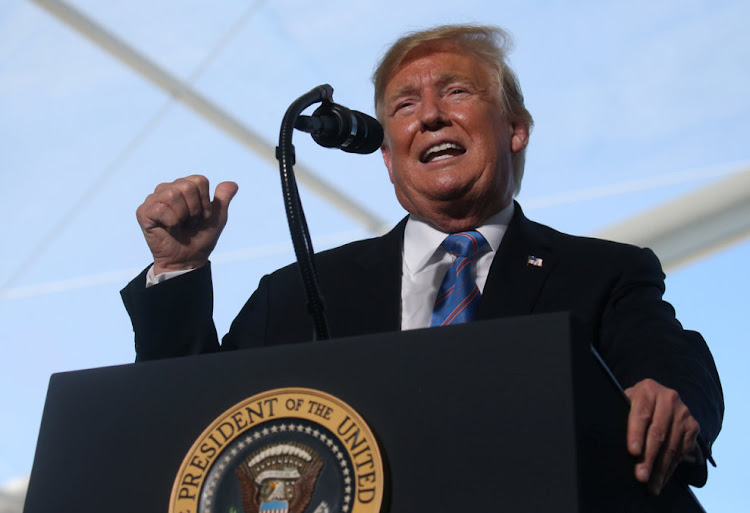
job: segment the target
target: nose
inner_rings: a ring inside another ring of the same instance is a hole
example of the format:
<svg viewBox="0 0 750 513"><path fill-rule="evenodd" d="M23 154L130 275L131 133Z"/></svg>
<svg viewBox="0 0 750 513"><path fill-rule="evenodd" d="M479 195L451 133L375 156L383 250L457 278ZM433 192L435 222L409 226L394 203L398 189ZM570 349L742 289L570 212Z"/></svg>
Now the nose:
<svg viewBox="0 0 750 513"><path fill-rule="evenodd" d="M429 94L423 94L420 104L419 113L419 118L425 130L435 130L443 127L449 125L449 118L445 110L440 98L438 94L431 93Z"/></svg>

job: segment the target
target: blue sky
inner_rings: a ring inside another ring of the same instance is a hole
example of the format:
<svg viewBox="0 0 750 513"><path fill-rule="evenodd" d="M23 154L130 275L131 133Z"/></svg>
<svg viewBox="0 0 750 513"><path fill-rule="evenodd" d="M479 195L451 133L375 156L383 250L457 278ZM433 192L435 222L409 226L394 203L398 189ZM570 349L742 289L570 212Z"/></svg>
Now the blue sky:
<svg viewBox="0 0 750 513"><path fill-rule="evenodd" d="M750 163L750 37L746 29L750 5L743 1L548 1L430 1L331 1L202 2L195 0L115 3L78 0L73 5L194 87L274 144L282 115L292 100L316 85L330 82L337 102L372 113L370 74L381 51L403 32L440 23L475 21L503 26L515 36L516 50L511 57L535 121L520 201L530 217L571 233L588 234L714 181ZM0 337L5 351L0 367L0 484L30 472L46 388L50 373L133 361L132 331L117 291L148 262L148 252L135 220L134 210L157 183L195 172L206 174L214 184L231 178L241 187L232 205L229 224L215 252L216 323L224 332L261 275L293 260L275 169L28 0L0 1L0 164L6 199L5 221L0 226L4 250L0 256ZM714 448L719 467L711 470L708 486L696 492L708 511L747 511L744 469L750 450L745 434L750 431L747 333L744 324L748 303L750 244L746 241L669 274L666 294L685 326L702 332L712 348L724 385L727 407L724 429ZM378 154L361 157L319 148L304 134L296 134L297 159L392 224L403 216ZM304 188L301 192L317 250L369 234L360 227ZM673 177L672 184L619 194L601 192L662 177ZM210 53L244 15L245 20L218 53ZM590 199L557 201L593 189Z"/></svg>

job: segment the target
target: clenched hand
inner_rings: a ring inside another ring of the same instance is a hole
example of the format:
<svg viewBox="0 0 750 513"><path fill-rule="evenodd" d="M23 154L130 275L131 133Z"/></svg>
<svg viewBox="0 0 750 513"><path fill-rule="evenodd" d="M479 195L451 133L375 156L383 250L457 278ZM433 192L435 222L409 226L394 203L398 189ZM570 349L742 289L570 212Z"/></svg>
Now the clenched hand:
<svg viewBox="0 0 750 513"><path fill-rule="evenodd" d="M198 268L206 264L210 254L214 248L227 221L229 204L239 188L235 182L222 182L216 188L213 201L210 199L209 182L203 175L192 175L172 182L159 184L155 190L136 211L136 216L154 258L154 273L158 274L168 271Z"/></svg>

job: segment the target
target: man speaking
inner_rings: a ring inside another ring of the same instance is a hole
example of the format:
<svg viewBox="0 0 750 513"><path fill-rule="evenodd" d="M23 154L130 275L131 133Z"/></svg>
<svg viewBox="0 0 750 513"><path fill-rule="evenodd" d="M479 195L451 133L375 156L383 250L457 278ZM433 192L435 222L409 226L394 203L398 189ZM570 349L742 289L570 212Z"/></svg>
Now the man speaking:
<svg viewBox="0 0 750 513"><path fill-rule="evenodd" d="M376 113L386 132L381 152L398 200L410 214L388 234L316 254L316 266L334 338L546 312L569 311L583 323L584 331L622 385L631 401L626 447L636 459L635 476L656 494L680 464L691 484L702 485L706 478L705 461L722 422L723 404L720 382L710 353L699 333L683 330L670 305L662 300L664 274L652 251L616 243L567 235L528 220L513 199L520 188L532 119L525 107L518 80L505 62L510 39L495 27L446 26L407 35L395 43L383 57L374 75ZM209 257L226 222L229 203L238 189L232 181L218 184L212 201L206 178L191 176L158 186L136 213L155 261L121 292L134 326L138 360L231 349L307 341L312 337L297 266L288 266L263 278L219 345L212 319L212 290Z"/></svg>

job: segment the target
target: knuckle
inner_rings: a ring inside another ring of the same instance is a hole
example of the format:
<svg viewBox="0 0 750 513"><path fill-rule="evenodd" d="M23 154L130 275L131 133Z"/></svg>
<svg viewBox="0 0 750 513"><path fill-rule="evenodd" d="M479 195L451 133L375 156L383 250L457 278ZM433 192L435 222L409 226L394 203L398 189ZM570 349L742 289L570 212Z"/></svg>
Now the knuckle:
<svg viewBox="0 0 750 513"><path fill-rule="evenodd" d="M676 404L680 403L681 405L681 401L679 395L675 390L671 389L665 389L664 394L665 399L671 404Z"/></svg>
<svg viewBox="0 0 750 513"><path fill-rule="evenodd" d="M198 185L208 184L208 180L205 176L198 174L193 174L186 177L184 178Z"/></svg>
<svg viewBox="0 0 750 513"><path fill-rule="evenodd" d="M700 427L696 420L691 417L687 423L686 434L690 439L696 439L700 431Z"/></svg>
<svg viewBox="0 0 750 513"><path fill-rule="evenodd" d="M681 423L686 426L690 427L694 425L697 427L697 423L692 416L687 408L683 405L677 412L674 417Z"/></svg>
<svg viewBox="0 0 750 513"><path fill-rule="evenodd" d="M154 218L158 220L164 224L167 211L167 206L162 203L158 203L153 205L150 211L150 215Z"/></svg>
<svg viewBox="0 0 750 513"><path fill-rule="evenodd" d="M657 394L661 386L658 382L650 378L646 378L636 383L632 388L628 389L630 392L629 397L633 396L652 397Z"/></svg>
<svg viewBox="0 0 750 513"><path fill-rule="evenodd" d="M182 192L176 187L169 187L164 189L161 193L161 197L165 202L173 203L178 200L182 197Z"/></svg>
<svg viewBox="0 0 750 513"><path fill-rule="evenodd" d="M649 430L648 434L648 438L653 441L659 443L657 444L662 444L666 438L666 433L661 427L657 426L652 426Z"/></svg>
<svg viewBox="0 0 750 513"><path fill-rule="evenodd" d="M139 220L145 219L153 216L155 208L158 207L159 203L155 198L154 194L149 195L143 203L137 207L136 212L136 218Z"/></svg>
<svg viewBox="0 0 750 513"><path fill-rule="evenodd" d="M164 182L157 185L154 190L155 193L158 193L164 190L173 186L174 182L170 183L169 183Z"/></svg>
<svg viewBox="0 0 750 513"><path fill-rule="evenodd" d="M195 195L200 194L201 191L208 191L208 180L204 176L200 175L191 175L183 179L185 190L190 190L195 191Z"/></svg>

